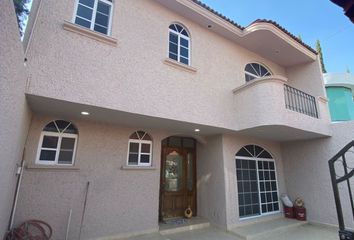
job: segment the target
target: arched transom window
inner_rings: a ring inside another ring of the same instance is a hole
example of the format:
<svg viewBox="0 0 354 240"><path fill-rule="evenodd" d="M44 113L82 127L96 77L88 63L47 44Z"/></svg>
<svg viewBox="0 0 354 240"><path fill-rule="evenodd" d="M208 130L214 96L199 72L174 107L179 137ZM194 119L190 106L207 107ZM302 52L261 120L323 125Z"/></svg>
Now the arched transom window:
<svg viewBox="0 0 354 240"><path fill-rule="evenodd" d="M245 70L245 78L246 82L253 80L257 78L260 78L272 75L270 71L264 66L258 63L250 63L246 65Z"/></svg>
<svg viewBox="0 0 354 240"><path fill-rule="evenodd" d="M131 135L129 140L128 155L128 159L127 161L129 166L151 166L152 148L152 140L150 136L150 135L143 131L137 131L132 134Z"/></svg>
<svg viewBox="0 0 354 240"><path fill-rule="evenodd" d="M279 203L278 192L277 175L275 162L271 154L260 146L254 145L247 145L237 152L236 157L236 172L237 180L238 198L239 214L240 218L245 218L264 215L279 212Z"/></svg>
<svg viewBox="0 0 354 240"><path fill-rule="evenodd" d="M62 120L55 120L46 125L42 131L40 138L37 155L36 162L37 164L54 165L74 165L74 160L78 135L78 131L76 127L70 122Z"/></svg>
<svg viewBox="0 0 354 240"><path fill-rule="evenodd" d="M190 65L190 38L187 30L182 26L178 24L171 24L169 27L169 58L177 61L184 64L189 65Z"/></svg>

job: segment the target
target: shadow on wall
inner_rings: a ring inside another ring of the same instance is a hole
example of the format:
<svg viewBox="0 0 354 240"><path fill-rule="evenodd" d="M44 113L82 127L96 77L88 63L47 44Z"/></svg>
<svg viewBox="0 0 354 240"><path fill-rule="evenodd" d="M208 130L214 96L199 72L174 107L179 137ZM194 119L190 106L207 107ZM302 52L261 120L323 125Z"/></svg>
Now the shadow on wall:
<svg viewBox="0 0 354 240"><path fill-rule="evenodd" d="M328 160L340 151L343 147L354 139L354 121L347 122L334 123L330 125L333 133L332 137L328 138L298 142L284 143L282 147L282 153L284 161L284 168L287 179L287 188L291 198L295 198L300 193L306 204L308 212L308 221L315 222L338 226L336 208L328 164ZM342 200L344 212L344 217L345 221L351 223L348 227L354 228L353 216L350 210L351 208L346 186L342 185L339 190L342 195ZM354 153L347 158L353 158L354 164ZM354 185L353 179L350 184Z"/></svg>

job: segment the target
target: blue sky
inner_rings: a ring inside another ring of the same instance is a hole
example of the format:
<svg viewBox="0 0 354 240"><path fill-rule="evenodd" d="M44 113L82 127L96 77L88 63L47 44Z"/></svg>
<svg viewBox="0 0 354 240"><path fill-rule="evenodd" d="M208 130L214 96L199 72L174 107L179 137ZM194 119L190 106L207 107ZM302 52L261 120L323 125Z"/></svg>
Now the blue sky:
<svg viewBox="0 0 354 240"><path fill-rule="evenodd" d="M327 72L345 72L348 66L352 74L354 71L354 24L343 14L343 9L334 4L329 0L298 0L294 1L284 0L203 0L201 1L243 26L246 26L258 18L274 20L296 36L301 35L303 41L314 48L317 38L321 41L325 64Z"/></svg>

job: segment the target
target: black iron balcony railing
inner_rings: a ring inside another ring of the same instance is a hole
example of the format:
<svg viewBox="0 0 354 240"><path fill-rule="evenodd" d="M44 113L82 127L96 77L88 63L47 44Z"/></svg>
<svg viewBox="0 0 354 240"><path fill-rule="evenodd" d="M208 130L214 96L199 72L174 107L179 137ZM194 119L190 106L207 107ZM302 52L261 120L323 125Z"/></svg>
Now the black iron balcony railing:
<svg viewBox="0 0 354 240"><path fill-rule="evenodd" d="M285 84L284 87L285 102L286 108L315 118L318 118L318 114L315 97L308 94L302 91L292 87Z"/></svg>

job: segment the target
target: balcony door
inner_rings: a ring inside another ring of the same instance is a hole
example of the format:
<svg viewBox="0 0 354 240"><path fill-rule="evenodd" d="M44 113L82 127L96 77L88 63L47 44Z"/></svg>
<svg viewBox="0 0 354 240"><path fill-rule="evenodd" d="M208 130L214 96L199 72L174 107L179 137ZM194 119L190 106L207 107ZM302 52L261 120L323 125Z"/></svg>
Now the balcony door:
<svg viewBox="0 0 354 240"><path fill-rule="evenodd" d="M189 206L193 212L193 216L196 216L196 165L195 144L195 140L191 138L171 137L164 140L162 144L161 167L160 198L160 203L159 212L160 220L163 220L171 218L183 217L185 211Z"/></svg>

